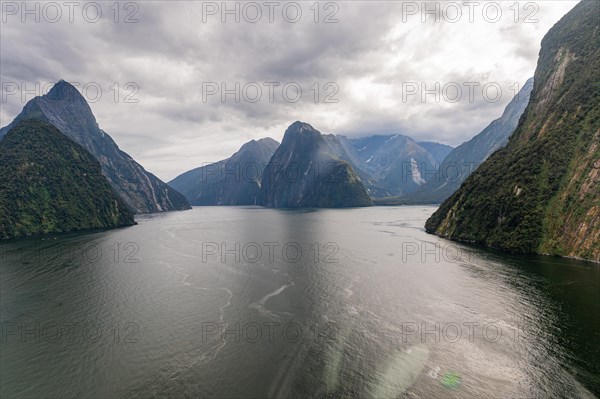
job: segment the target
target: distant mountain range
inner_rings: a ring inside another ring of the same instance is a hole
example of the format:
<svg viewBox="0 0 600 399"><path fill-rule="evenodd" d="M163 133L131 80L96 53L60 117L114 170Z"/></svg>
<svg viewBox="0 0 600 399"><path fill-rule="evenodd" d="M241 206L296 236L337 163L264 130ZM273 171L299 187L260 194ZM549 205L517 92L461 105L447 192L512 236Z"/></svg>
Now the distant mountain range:
<svg viewBox="0 0 600 399"><path fill-rule="evenodd" d="M278 177L277 173L293 174L300 171L314 174L327 173L327 169L337 165L341 174L345 173L340 166L344 163L349 165L347 179L353 180L357 178L370 197L382 197L414 192L428 181L424 170L433 171L440 160L452 150L450 146L429 142L421 145L409 137L401 135L379 135L360 138L351 138L341 135L322 134L306 123L297 122L288 128L284 136L289 138L288 143L279 152L276 159L272 159L278 149L278 143L270 138L248 143L230 158L186 172L168 183L184 195L192 205L255 205L278 206L283 203L292 204L300 199L272 200L266 193L261 197L257 193L262 185L266 167L270 160L269 179L276 180L282 190L285 181L292 187L298 183L288 177ZM342 197L344 192L338 185L336 193ZM331 189L321 184L312 188ZM283 167L276 168L276 162L284 163ZM295 149L289 153L285 152L287 147ZM361 205L372 203L360 200ZM282 150L289 158L283 159ZM281 192L277 198L281 199Z"/></svg>
<svg viewBox="0 0 600 399"><path fill-rule="evenodd" d="M349 137L342 135L309 135L302 144L325 148L316 152L326 152L331 158L347 162L375 205L436 204L442 202L455 192L469 175L494 152L506 145L510 136L514 131L528 103L533 85L533 78L528 80L519 92L506 107L501 117L493 121L481 132L472 139L455 148L435 142L418 142L405 135L377 135L362 137ZM263 180L259 177L249 179L235 179L232 170L257 170L255 164L266 165L277 148L272 139L269 146L258 144L252 152L245 148L253 142L248 143L229 159L194 169L179 176L168 184L184 194L192 205L260 205L271 204L267 197L256 195ZM294 155L295 162L302 165L317 161L298 157L311 155L310 151L304 151ZM277 172L269 171L270 179Z"/></svg>
<svg viewBox="0 0 600 399"><path fill-rule="evenodd" d="M328 161L335 159L349 164L354 179L354 174L376 205L426 204L439 203L448 198L477 167L495 151L503 147L514 130L528 102L534 79L530 79L506 107L501 117L495 120L478 135L456 148L433 142L418 142L405 135L376 135L364 137L349 137L342 135L307 134L302 140L301 148L320 148L314 152L303 150L293 154L295 164L308 167L312 160L313 166L322 161L314 158L316 154L328 154ZM264 172L263 167L255 168L256 164L266 165L276 152L277 146L271 139L268 146L265 142L247 143L231 158L186 172L168 183L174 188L184 194L192 205L246 205L250 204L272 206L278 202L257 194L262 183L262 175L251 178L235 178L233 171L255 170ZM297 121L309 132L317 131L309 125ZM272 174L284 171L268 170L269 178L279 180Z"/></svg>
<svg viewBox="0 0 600 399"><path fill-rule="evenodd" d="M440 156L439 151L450 151L452 147L436 143L425 143L437 154L435 155L408 136L398 134L385 136L379 135L357 138L350 138L343 136L337 136L342 143L344 148L349 155L349 161L364 179L370 195L375 198L406 194L416 191L430 179L426 171L434 171L438 162L436 157Z"/></svg>
<svg viewBox="0 0 600 399"><path fill-rule="evenodd" d="M136 213L147 213L189 209L190 205L183 195L170 187L144 168L121 150L108 134L100 129L90 107L76 88L61 79L46 95L36 97L27 103L20 114L7 126L0 130L0 139L20 121L30 119L37 119L49 122L71 139L89 151L100 163L103 173L115 190L132 210Z"/></svg>
<svg viewBox="0 0 600 399"><path fill-rule="evenodd" d="M20 121L8 133L0 143L0 238L10 238L49 233L66 232L86 229L107 228L132 225L134 221L133 215L125 204L114 191L101 171L100 163L85 149L68 138L52 125L42 121L33 119Z"/></svg>
<svg viewBox="0 0 600 399"><path fill-rule="evenodd" d="M547 33L542 42L531 100L505 148L493 153L431 217L426 224L426 231L452 239L477 243L511 252L552 254L600 261L600 6L598 2L585 0L580 2Z"/></svg>

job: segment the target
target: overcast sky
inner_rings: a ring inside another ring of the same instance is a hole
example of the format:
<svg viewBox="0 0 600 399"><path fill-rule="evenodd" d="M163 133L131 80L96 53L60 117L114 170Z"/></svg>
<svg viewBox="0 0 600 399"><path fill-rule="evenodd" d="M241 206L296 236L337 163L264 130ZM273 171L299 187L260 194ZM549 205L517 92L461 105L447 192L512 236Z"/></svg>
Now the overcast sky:
<svg viewBox="0 0 600 399"><path fill-rule="evenodd" d="M499 115L521 85L534 74L541 38L577 1L526 1L434 2L366 1L271 3L228 2L230 14L224 13L222 2L168 1L123 2L116 8L113 1L58 3L29 3L26 11L20 2L2 2L2 19L0 27L0 78L2 82L1 127L9 123L35 94L47 93L48 83L63 79L78 85L91 105L101 128L111 135L120 147L145 167L166 181L189 169L230 156L246 141L268 136L280 141L287 126L296 120L306 121L324 133L338 133L353 136L400 133L422 140L433 140L455 146L471 138ZM11 94L14 86L29 88L31 93ZM222 99L223 84L229 93Z"/></svg>

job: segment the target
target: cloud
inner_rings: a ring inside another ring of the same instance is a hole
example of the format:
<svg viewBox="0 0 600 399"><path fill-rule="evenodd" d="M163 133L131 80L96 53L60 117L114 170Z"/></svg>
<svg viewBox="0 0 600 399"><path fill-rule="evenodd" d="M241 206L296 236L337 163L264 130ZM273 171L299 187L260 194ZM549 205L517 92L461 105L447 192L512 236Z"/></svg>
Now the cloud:
<svg viewBox="0 0 600 399"><path fill-rule="evenodd" d="M29 14L23 23L21 10L5 9L7 3L23 7L21 2L3 2L0 47L0 78L3 84L12 81L27 89L63 78L89 88L89 98L99 86L102 96L91 104L100 125L125 151L165 181L200 164L228 157L247 140L269 136L280 141L287 125L296 120L308 121L321 131L356 135L395 133L457 145L473 136L499 115L514 93L511 87L533 76L542 35L577 3L573 1L519 2L519 15L509 8L514 2L500 2L503 16L495 23L481 11L489 2L481 2L470 23L465 5L460 6L463 16L453 23L456 13L446 2L427 2L426 7L434 13L422 13L423 2L360 1L319 3L317 16L312 2L280 3L269 22L268 9L259 1L263 19L254 23L229 15L203 15L203 7L223 3L154 1L121 3L118 15L110 2L78 3L71 22L64 6L61 19L51 24L43 14L44 3L39 3L41 20L36 23ZM462 86L469 82L500 85L503 95L497 102L486 101L480 89L470 101L465 93L458 102L429 95L422 99L420 92L405 99L407 84L425 84L424 88ZM19 95L7 96L0 111L0 124L5 126L36 93L29 93L24 99ZM239 101L230 93L222 102L220 92L206 97L207 83L232 89L239 82ZM298 22L289 22L295 3L301 7L302 15ZM257 102L250 101L257 84L263 91ZM289 101L298 86L303 91L298 101ZM102 18L93 23L95 6L101 7ZM248 2L239 2L237 7L251 14ZM532 14L538 23L524 23ZM339 20L335 23L323 23L327 17ZM282 13L285 6L290 12L287 17ZM527 2L536 7L525 9Z"/></svg>

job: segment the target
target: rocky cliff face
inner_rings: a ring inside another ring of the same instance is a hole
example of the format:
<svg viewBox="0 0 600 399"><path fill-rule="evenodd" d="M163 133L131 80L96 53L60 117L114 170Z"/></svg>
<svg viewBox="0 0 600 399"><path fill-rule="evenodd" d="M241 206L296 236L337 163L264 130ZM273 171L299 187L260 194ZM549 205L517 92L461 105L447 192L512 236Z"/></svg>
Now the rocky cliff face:
<svg viewBox="0 0 600 399"><path fill-rule="evenodd" d="M233 155L228 159L188 171L169 182L169 185L184 195L192 205L260 205L261 181L263 172L269 161L279 145L277 141L270 138L265 138L257 141L253 140L245 144Z"/></svg>
<svg viewBox="0 0 600 399"><path fill-rule="evenodd" d="M146 213L189 209L189 204L183 196L146 170L120 149L110 136L100 129L89 106L83 97L74 86L64 81L59 81L46 95L37 97L28 102L21 112L12 123L0 130L0 139L20 121L34 118L46 121L58 128L61 132L86 149L100 162L103 174L129 207L137 213Z"/></svg>
<svg viewBox="0 0 600 399"><path fill-rule="evenodd" d="M286 131L281 144L271 159L263 174L261 195L263 205L270 207L351 207L371 205L371 200L362 182L348 162L339 158L336 154L341 147L334 136L324 136L307 123L295 122Z"/></svg>
<svg viewBox="0 0 600 399"><path fill-rule="evenodd" d="M426 223L426 231L454 239L471 241L513 252L535 252L589 259L600 261L600 29L599 25L600 3L586 0L579 3L550 30L543 40L530 102L507 146L491 155L433 215Z"/></svg>
<svg viewBox="0 0 600 399"><path fill-rule="evenodd" d="M18 122L0 142L0 238L10 238L57 232L65 232L86 229L109 228L134 224L133 215L121 199L116 195L101 171L100 164L89 152L68 138L49 123L33 119Z"/></svg>

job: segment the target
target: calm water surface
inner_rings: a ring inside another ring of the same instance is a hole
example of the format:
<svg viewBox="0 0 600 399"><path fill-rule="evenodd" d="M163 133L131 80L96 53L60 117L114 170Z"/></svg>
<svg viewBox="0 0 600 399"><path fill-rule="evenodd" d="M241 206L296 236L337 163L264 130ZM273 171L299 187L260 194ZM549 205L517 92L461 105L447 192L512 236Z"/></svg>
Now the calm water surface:
<svg viewBox="0 0 600 399"><path fill-rule="evenodd" d="M422 226L434 207L384 207L346 210L281 210L235 207L200 207L191 211L139 217L137 226L119 230L20 240L0 244L0 315L2 330L0 357L0 397L26 397L349 397L424 398L595 397L600 394L600 270L597 264L546 257L513 257L452 243L425 233Z"/></svg>

